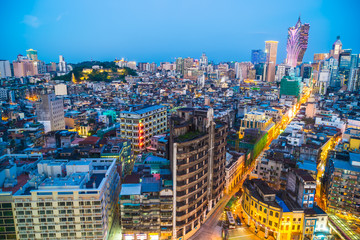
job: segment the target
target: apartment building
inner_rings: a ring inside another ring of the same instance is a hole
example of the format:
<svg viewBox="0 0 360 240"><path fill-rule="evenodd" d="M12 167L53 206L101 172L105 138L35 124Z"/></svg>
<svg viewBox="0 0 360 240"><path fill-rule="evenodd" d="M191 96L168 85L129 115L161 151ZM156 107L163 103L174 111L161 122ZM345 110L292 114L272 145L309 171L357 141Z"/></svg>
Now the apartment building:
<svg viewBox="0 0 360 240"><path fill-rule="evenodd" d="M114 213L119 192L119 176L116 170L116 159L86 159L70 161L66 160L43 160L32 162L28 164L22 164L23 172L20 172L17 164L10 161L8 166L9 176L18 176L11 186L9 184L11 179L4 182L8 184L2 190L12 197L12 211L16 235L16 239L107 239L112 225Z"/></svg>
<svg viewBox="0 0 360 240"><path fill-rule="evenodd" d="M245 158L245 154L241 153L240 154L236 152L232 152L230 153L226 153L226 167L225 172L226 170L225 185L225 192L228 194L236 187L240 181L240 180L244 173L245 169L244 170Z"/></svg>
<svg viewBox="0 0 360 240"><path fill-rule="evenodd" d="M209 214L211 214L214 208L222 197L225 184L226 150L225 150L227 131L227 124L215 121L213 117L213 108L182 108L177 110L177 115L172 117L171 122L169 147L170 145L170 158L173 177L174 207L173 205L173 237L177 239L187 239L195 233Z"/></svg>
<svg viewBox="0 0 360 240"><path fill-rule="evenodd" d="M119 198L119 207L121 222L121 227L124 239L171 239L173 222L172 224L173 199L172 178L170 168L170 161L160 157L149 155L143 160L139 160L135 165L132 174L126 177L123 182Z"/></svg>
<svg viewBox="0 0 360 240"><path fill-rule="evenodd" d="M327 199L327 207L330 212L339 213L345 213L350 216L356 219L360 219L360 197L358 189L360 188L360 154L346 151L342 152L335 151L331 151L329 155L328 164L326 168L326 177L327 181L326 185Z"/></svg>
<svg viewBox="0 0 360 240"><path fill-rule="evenodd" d="M117 136L123 138L131 140L132 144L132 148L135 154L138 154L146 150L151 144L151 138L156 135L158 135L167 132L167 116L166 107L162 105L154 105L154 106L138 108L136 107L131 107L129 111L124 111L120 112L120 127L117 131Z"/></svg>
<svg viewBox="0 0 360 240"><path fill-rule="evenodd" d="M44 125L44 129L45 133L56 130L64 130L65 128L64 107L63 100L56 97L54 93L50 93L52 94L44 94L40 96L40 101L36 103L36 113L38 122L42 123Z"/></svg>

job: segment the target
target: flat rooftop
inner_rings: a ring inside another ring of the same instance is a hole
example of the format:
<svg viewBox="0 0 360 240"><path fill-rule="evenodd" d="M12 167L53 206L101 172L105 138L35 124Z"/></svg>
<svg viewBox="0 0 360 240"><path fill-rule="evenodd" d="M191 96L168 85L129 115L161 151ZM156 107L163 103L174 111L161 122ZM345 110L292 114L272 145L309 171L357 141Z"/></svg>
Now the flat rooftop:
<svg viewBox="0 0 360 240"><path fill-rule="evenodd" d="M152 111L157 110L166 106L162 105L155 105L153 106L147 107L139 109L140 110L132 111L123 111L119 113L132 114L142 114Z"/></svg>

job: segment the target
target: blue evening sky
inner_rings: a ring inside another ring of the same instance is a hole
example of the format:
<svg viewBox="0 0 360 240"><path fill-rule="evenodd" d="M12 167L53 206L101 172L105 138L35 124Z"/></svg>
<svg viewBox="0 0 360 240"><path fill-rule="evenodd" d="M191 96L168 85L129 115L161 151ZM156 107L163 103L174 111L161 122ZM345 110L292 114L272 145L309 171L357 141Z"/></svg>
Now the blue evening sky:
<svg viewBox="0 0 360 240"><path fill-rule="evenodd" d="M311 61L314 53L328 52L339 34L345 48L352 48L354 53L360 53L360 33L358 12L360 8L359 0L255 0L97 0L0 0L0 26L1 32L0 59L15 60L18 53L25 54L26 49L31 48L38 50L39 60L58 62L58 55L62 54L67 62L76 62L88 60L112 60L123 57L128 60L156 62L167 61L174 61L175 57L199 57L205 51L211 61L249 61L251 49L263 49L265 40L279 40L277 63L282 63L286 55L287 28L295 24L300 13L302 22L311 23L309 45L304 60Z"/></svg>

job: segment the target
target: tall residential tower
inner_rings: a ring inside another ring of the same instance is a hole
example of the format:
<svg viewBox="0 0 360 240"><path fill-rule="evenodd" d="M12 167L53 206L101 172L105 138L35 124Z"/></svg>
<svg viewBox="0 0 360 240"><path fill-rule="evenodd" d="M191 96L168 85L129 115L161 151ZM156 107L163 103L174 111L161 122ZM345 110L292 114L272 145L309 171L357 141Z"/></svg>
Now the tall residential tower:
<svg viewBox="0 0 360 240"><path fill-rule="evenodd" d="M289 28L288 30L287 51L287 57L286 62L288 66L295 67L301 64L308 44L309 31L310 25L306 23L302 24L299 16L299 18L295 26Z"/></svg>

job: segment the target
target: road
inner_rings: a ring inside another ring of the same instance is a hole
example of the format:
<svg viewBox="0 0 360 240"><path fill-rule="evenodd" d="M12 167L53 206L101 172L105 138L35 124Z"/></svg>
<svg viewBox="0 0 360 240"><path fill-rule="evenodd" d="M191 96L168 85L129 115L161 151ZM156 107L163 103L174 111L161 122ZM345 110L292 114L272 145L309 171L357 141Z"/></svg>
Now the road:
<svg viewBox="0 0 360 240"><path fill-rule="evenodd" d="M246 175L250 173L254 168L254 163L245 173L243 178L238 185L230 194L224 196L214 212L206 221L201 227L189 240L221 240L221 233L222 229L220 220L222 216L224 208L233 195L241 188ZM254 239L259 240L247 227L240 227L237 229L228 231L230 235L229 239L235 239L250 240ZM239 238L238 234L244 234L243 238ZM245 226L245 224L242 225Z"/></svg>
<svg viewBox="0 0 360 240"><path fill-rule="evenodd" d="M221 240L221 234L222 228L220 223L221 215L225 206L230 199L242 186L243 181L245 180L246 176L252 172L255 167L256 163L261 159L264 152L268 147L271 144L267 145L248 169L243 176L237 187L229 194L224 196L217 208L214 212L206 221L201 227L189 240ZM260 238L253 234L253 233L243 222L242 226L235 229L229 230L229 240L235 239L244 240L260 240ZM296 115L300 109L300 104L298 104L295 109L293 116L288 119L282 124L281 129L285 129L287 125L291 122ZM307 101L307 100L310 95L310 91L301 98L301 104ZM279 130L276 135L272 140L277 138L280 134Z"/></svg>

